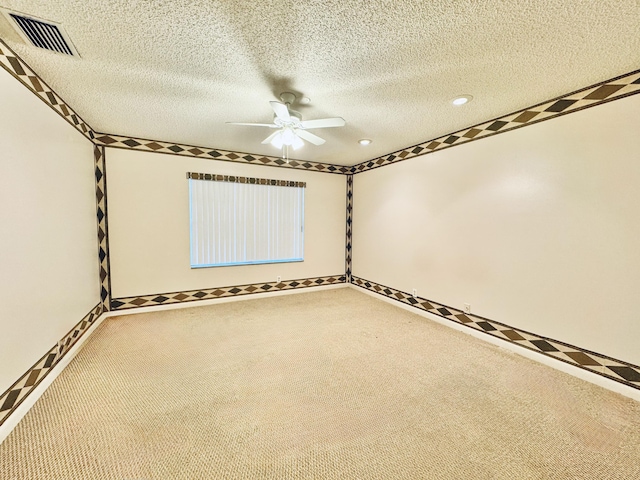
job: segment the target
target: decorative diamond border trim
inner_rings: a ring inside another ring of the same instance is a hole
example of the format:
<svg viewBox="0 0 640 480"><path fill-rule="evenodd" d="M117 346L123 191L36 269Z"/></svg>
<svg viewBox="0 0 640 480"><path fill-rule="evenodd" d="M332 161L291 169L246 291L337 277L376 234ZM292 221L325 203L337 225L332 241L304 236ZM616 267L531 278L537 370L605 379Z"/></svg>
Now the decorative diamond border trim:
<svg viewBox="0 0 640 480"><path fill-rule="evenodd" d="M100 297L102 306L104 311L108 311L110 307L111 286L110 265L108 238L107 207L107 194L105 156L104 147L94 146L96 202L97 222L97 228L99 264L100 290Z"/></svg>
<svg viewBox="0 0 640 480"><path fill-rule="evenodd" d="M456 323L545 355L635 388L640 390L640 367L638 366L552 339L534 334L508 325L481 317L465 313L459 310L419 297L414 297L407 293L357 277L353 275L353 284L381 295L441 317Z"/></svg>
<svg viewBox="0 0 640 480"><path fill-rule="evenodd" d="M352 283L352 233L353 211L353 174L347 175L346 200L346 221L345 262L345 269L346 283Z"/></svg>
<svg viewBox="0 0 640 480"><path fill-rule="evenodd" d="M540 104L457 131L353 166L344 166L317 162L294 160L286 161L278 157L266 156L172 143L96 132L67 104L14 52L0 38L0 65L60 115L86 137L99 146L163 153L184 156L269 166L274 166L337 174L357 174L376 168L423 155L447 148L537 123L635 94L640 93L640 69L636 71L590 86Z"/></svg>
<svg viewBox="0 0 640 480"><path fill-rule="evenodd" d="M302 182L283 180L245 177L229 175L211 174L188 172L187 174L187 179L203 180L234 183L279 186L289 187L306 188L306 182Z"/></svg>
<svg viewBox="0 0 640 480"><path fill-rule="evenodd" d="M95 143L109 147L168 154L183 156L257 165L272 166L290 168L327 173L342 174L348 173L352 167L307 161L293 160L286 161L279 157L267 156L237 152L158 141L108 134L96 133Z"/></svg>
<svg viewBox="0 0 640 480"><path fill-rule="evenodd" d="M328 276L285 281L281 282L251 284L199 290L147 295L112 299L111 304L111 310L121 310L142 307L162 305L231 297L304 288L345 283L345 275Z"/></svg>
<svg viewBox="0 0 640 480"><path fill-rule="evenodd" d="M5 42L0 39L0 65L27 88L35 94L70 124L91 141L93 141L95 134L92 128L65 102L14 52L9 48Z"/></svg>
<svg viewBox="0 0 640 480"><path fill-rule="evenodd" d="M318 162L295 160L286 161L279 157L267 156L173 143L96 132L19 57L4 41L0 38L0 65L87 138L97 145L110 147L171 154L185 156L243 163L299 169L326 173L345 174L349 172L352 167Z"/></svg>
<svg viewBox="0 0 640 480"><path fill-rule="evenodd" d="M640 70L632 72L536 105L484 122L465 129L436 138L356 165L352 167L351 173L359 173L383 166L442 150L451 147L537 123L632 95L640 93Z"/></svg>
<svg viewBox="0 0 640 480"><path fill-rule="evenodd" d="M98 304L86 315L55 345L39 360L16 382L0 396L0 425L2 425L6 420L24 400L43 380L77 342L87 331L92 324L96 321L103 312L102 305Z"/></svg>

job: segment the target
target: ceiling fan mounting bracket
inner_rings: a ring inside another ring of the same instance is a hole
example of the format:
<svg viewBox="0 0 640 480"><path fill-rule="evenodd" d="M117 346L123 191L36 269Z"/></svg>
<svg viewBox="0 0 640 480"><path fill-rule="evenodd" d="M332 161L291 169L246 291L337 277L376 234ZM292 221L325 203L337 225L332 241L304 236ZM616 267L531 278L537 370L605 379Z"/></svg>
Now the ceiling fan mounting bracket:
<svg viewBox="0 0 640 480"><path fill-rule="evenodd" d="M284 92L280 94L280 98L284 104L292 105L295 102L296 98L296 94L289 92Z"/></svg>

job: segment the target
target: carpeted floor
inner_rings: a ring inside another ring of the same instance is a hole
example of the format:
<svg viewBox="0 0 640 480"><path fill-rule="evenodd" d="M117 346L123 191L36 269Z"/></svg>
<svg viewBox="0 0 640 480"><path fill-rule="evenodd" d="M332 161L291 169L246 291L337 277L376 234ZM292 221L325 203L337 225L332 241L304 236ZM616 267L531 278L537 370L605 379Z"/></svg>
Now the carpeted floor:
<svg viewBox="0 0 640 480"><path fill-rule="evenodd" d="M340 289L107 319L73 361L0 447L0 479L307 479L640 479L640 403L633 401L428 320L351 289Z"/></svg>

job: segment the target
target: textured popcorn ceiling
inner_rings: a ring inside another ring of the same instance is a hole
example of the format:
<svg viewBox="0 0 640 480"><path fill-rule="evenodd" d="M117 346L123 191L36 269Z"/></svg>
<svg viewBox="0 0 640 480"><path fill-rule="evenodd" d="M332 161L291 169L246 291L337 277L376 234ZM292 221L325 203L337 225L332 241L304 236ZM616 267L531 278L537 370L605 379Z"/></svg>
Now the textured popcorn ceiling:
<svg viewBox="0 0 640 480"><path fill-rule="evenodd" d="M342 115L347 127L313 131L328 140L324 146L307 145L292 156L301 159L350 165L373 158L640 68L640 0L444 0L418 1L385 0L227 1L197 0L148 1L136 0L57 0L51 3L32 0L0 0L0 6L62 23L83 58L71 58L22 44L4 20L0 21L0 36L97 131L270 155L279 153L273 146L259 144L271 130L225 125L225 121L270 122L272 115L268 102L284 91L300 92L310 97L312 104L298 108L307 119ZM475 100L463 107L453 107L450 102L457 94L472 94ZM358 138L374 140L367 148L357 144Z"/></svg>

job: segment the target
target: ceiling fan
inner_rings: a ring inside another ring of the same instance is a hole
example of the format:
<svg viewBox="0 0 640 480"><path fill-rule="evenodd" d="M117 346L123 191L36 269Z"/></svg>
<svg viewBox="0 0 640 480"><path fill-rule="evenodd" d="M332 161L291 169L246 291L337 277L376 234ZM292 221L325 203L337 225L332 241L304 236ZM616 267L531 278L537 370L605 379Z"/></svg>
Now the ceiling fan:
<svg viewBox="0 0 640 480"><path fill-rule="evenodd" d="M296 101L296 95L289 92L285 92L280 95L282 102L271 101L270 104L274 112L274 118L272 124L256 123L226 122L227 124L236 125L255 126L279 129L267 137L261 144L266 144L270 143L278 149L283 149L283 155L287 155L289 146L296 150L303 146L305 140L315 145L321 145L325 143L324 139L308 131L310 129L334 127L343 127L346 123L343 118L338 117L309 120L303 121L301 113L291 109L290 106Z"/></svg>

